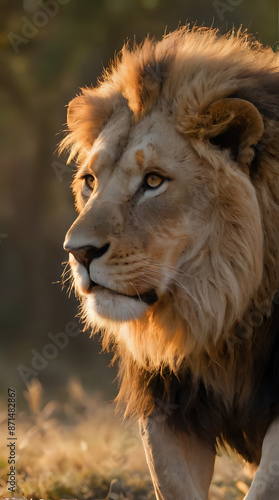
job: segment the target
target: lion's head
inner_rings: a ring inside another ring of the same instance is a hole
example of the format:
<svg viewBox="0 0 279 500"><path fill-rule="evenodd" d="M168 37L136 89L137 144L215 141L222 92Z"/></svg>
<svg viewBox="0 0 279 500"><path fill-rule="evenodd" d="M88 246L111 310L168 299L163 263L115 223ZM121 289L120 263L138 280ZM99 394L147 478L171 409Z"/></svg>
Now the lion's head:
<svg viewBox="0 0 279 500"><path fill-rule="evenodd" d="M68 112L68 134L62 144L62 149L70 149L70 159L76 158L78 167L73 186L79 215L66 236L65 249L70 252L70 262L77 292L88 324L95 330L103 330L105 342L112 341L131 355L138 365L152 371L164 366L176 371L187 358L188 365L199 366L197 359L201 351L212 352L213 348L234 334L235 326L256 303L270 298L278 282L278 263L275 259L275 240L271 220L278 219L278 171L274 167L278 154L277 136L279 124L272 119L277 103L278 62L273 52L256 44L252 46L244 35L221 37L215 31L184 28L156 43L148 39L140 46L129 50L127 46L96 88L88 88L70 102Z"/></svg>

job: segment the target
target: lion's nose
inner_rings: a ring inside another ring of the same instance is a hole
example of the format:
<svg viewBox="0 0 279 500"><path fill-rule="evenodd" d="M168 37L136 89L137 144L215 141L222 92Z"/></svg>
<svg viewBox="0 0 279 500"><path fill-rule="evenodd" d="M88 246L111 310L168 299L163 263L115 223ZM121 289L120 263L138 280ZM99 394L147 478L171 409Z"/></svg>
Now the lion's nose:
<svg viewBox="0 0 279 500"><path fill-rule="evenodd" d="M99 258L106 253L109 248L110 244L108 243L102 247L100 248L93 246L83 246L76 248L72 247L68 244L67 243L64 245L64 249L68 252L74 255L74 256L78 262L88 269L90 264L91 263L93 259L95 259Z"/></svg>

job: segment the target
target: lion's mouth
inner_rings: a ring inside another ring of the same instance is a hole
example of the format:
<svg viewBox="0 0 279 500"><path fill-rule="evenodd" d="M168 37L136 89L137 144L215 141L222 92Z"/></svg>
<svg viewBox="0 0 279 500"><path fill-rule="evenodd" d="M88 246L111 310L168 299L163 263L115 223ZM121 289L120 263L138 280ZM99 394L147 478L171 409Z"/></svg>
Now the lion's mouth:
<svg viewBox="0 0 279 500"><path fill-rule="evenodd" d="M141 302L143 302L150 306L157 302L159 298L155 290L153 289L143 293L143 294L130 295L124 294L103 286L91 280L89 285L86 291L88 293L90 293L94 291L102 290L115 295L122 296L126 298L137 300Z"/></svg>

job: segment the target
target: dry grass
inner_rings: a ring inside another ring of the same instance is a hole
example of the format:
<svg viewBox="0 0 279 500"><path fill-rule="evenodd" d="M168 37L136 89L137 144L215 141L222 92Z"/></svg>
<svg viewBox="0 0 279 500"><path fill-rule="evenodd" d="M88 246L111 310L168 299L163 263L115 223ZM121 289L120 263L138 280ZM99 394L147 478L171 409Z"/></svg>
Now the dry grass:
<svg viewBox="0 0 279 500"><path fill-rule="evenodd" d="M117 500L156 500L153 491L136 423L123 423L114 413L114 406L110 403L104 403L98 395L91 396L85 393L82 387L77 381L71 380L66 391L67 395L64 402L52 401L42 405L42 386L35 379L25 395L29 403L29 412L17 415L18 456L17 461L17 491L15 497L33 499L66 499L74 498L82 500L104 499ZM223 457L217 459L215 474L211 490L211 500L241 500L247 492L251 476L248 469L243 467L235 458ZM8 470L6 442L3 438L0 449L0 464L2 468L0 483L0 498L9 498L6 482ZM1 436L6 435L6 411L1 416Z"/></svg>

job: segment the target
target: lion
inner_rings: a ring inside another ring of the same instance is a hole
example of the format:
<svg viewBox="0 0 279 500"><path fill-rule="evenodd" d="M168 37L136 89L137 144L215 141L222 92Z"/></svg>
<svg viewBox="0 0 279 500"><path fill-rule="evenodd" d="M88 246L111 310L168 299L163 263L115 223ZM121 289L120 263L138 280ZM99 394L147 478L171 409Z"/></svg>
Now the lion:
<svg viewBox="0 0 279 500"><path fill-rule="evenodd" d="M85 89L69 103L67 120L68 132L61 144L61 150L67 150L69 161L75 159L77 166L73 186L78 216L66 235L64 247L67 252L86 327L101 334L104 348L112 348L119 363L119 402L125 404L125 416L137 415L157 500L206 500L208 496L216 454L220 446L228 446L246 460L259 466L246 500L279 499L279 296L278 292L279 276L279 62L276 54L243 32L221 35L217 30L185 26L157 41L148 37L141 45L125 46L95 87Z"/></svg>

